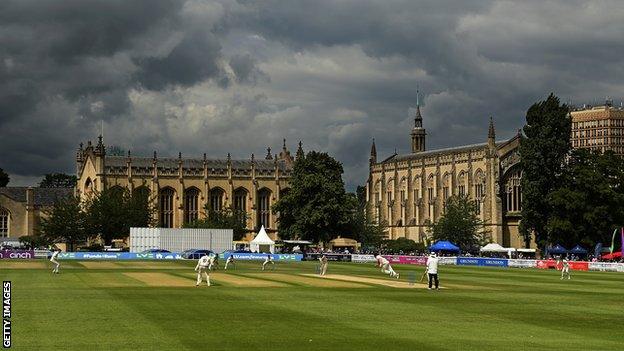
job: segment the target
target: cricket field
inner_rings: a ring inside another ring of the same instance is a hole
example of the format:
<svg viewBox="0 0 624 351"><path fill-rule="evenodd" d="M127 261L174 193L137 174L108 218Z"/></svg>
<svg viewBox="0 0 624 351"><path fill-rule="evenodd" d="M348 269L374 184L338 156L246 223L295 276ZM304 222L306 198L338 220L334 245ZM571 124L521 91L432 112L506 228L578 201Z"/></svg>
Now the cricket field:
<svg viewBox="0 0 624 351"><path fill-rule="evenodd" d="M53 276L49 261L0 261L0 278L12 283L12 349L25 350L377 350L624 350L622 319L624 311L624 273L572 272L572 280L559 280L559 271L446 266L440 266L441 291L430 291L419 281L424 267L395 265L395 270L401 274L400 280L390 279L371 264L330 263L327 277L321 278L315 274L317 262L279 262L267 271L260 271L261 262L238 262L236 269L211 273L212 286L195 287L195 261L157 262L153 261L93 262L61 261L61 273Z"/></svg>

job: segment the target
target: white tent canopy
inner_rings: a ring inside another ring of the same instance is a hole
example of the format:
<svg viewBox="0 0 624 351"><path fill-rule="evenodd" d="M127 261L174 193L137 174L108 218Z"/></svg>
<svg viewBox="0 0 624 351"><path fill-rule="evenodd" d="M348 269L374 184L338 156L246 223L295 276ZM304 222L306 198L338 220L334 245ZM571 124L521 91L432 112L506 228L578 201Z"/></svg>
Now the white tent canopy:
<svg viewBox="0 0 624 351"><path fill-rule="evenodd" d="M485 252L508 252L510 249L505 248L500 245L496 243L490 243L480 249L480 251Z"/></svg>
<svg viewBox="0 0 624 351"><path fill-rule="evenodd" d="M253 252L261 252L268 253L266 252L274 253L275 249L275 243L267 234L263 225L260 230L254 239L250 243L250 250Z"/></svg>

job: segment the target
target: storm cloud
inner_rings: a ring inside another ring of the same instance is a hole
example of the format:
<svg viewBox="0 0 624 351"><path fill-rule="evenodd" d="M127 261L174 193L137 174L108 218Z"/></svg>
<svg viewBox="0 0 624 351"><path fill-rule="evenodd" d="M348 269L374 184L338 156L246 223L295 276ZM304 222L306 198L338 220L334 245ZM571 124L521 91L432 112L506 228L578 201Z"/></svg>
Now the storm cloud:
<svg viewBox="0 0 624 351"><path fill-rule="evenodd" d="M96 138L104 125L105 143L147 155L157 149L161 155L199 156L205 152L211 157L264 155L267 145L277 150L285 137L292 152L300 139L306 148L327 151L344 163L346 182L351 189L365 181L371 140L376 139L379 157L409 150L409 135L418 87L429 149L485 141L489 116L493 117L500 140L512 136L523 123L524 114L529 105L555 91L566 103L598 103L611 96L617 103L624 97L624 23L624 7L617 1L376 1L202 1L198 0L94 1L0 1L0 166L12 175L11 185L28 184L47 172L73 172L74 153L79 142Z"/></svg>

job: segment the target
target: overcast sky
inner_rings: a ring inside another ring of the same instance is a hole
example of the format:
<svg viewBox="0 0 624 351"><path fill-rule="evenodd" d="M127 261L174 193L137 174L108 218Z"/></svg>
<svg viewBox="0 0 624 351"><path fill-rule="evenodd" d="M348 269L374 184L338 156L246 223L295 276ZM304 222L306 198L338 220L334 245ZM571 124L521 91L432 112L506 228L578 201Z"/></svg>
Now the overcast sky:
<svg viewBox="0 0 624 351"><path fill-rule="evenodd" d="M13 186L35 184L45 172L75 172L75 152L79 142L97 138L103 120L105 143L132 150L134 155L177 155L179 150L185 156L224 158L229 151L236 158L265 155L267 145L278 153L284 137L293 155L300 139L306 150L325 150L344 164L345 180L350 190L366 181L371 140L375 138L379 157L409 152L412 112L419 87L428 149L485 142L489 117L494 118L498 139L510 138L522 125L527 107L554 91L565 102L581 103L602 102L608 95L618 103L624 98L624 4L620 1L484 1L414 1L321 1L252 1L72 0L68 1L6 0L0 2L0 166L11 175Z"/></svg>

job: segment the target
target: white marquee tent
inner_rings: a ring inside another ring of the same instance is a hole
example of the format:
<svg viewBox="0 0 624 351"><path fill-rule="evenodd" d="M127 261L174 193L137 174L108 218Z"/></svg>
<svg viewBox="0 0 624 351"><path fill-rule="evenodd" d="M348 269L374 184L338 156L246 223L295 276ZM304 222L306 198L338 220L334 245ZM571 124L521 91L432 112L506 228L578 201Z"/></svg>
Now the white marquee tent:
<svg viewBox="0 0 624 351"><path fill-rule="evenodd" d="M485 252L507 252L510 250L506 248L505 248L500 245L496 243L489 243L480 249L480 251Z"/></svg>
<svg viewBox="0 0 624 351"><path fill-rule="evenodd" d="M253 252L259 252L268 253L266 252L274 253L275 249L275 243L267 234L263 225L260 230L254 239L250 243L250 250Z"/></svg>

